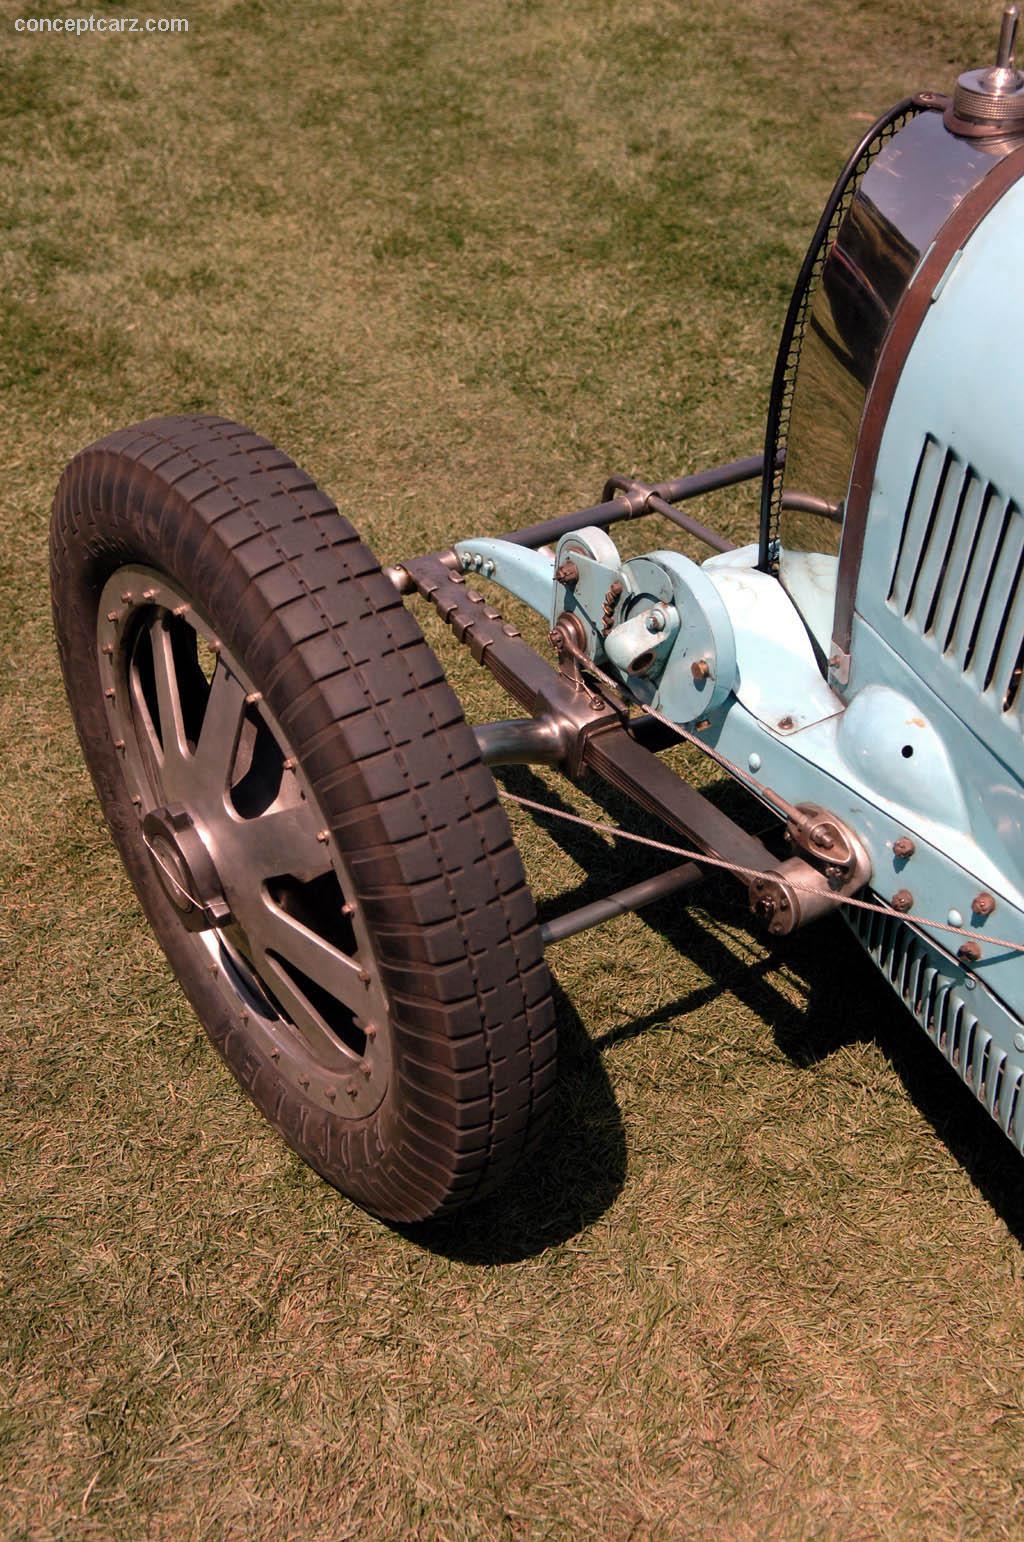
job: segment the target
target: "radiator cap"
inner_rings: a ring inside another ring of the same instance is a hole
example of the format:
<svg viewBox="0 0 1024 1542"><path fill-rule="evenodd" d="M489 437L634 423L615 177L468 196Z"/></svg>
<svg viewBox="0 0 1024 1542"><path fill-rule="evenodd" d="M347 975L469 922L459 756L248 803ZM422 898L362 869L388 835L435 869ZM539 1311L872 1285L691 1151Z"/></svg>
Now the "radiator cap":
<svg viewBox="0 0 1024 1542"><path fill-rule="evenodd" d="M1015 68L1014 55L1020 11L1017 2L1004 7L996 60L993 66L970 70L960 76L956 85L952 110L956 118L968 123L1009 130L1024 129L1024 73Z"/></svg>

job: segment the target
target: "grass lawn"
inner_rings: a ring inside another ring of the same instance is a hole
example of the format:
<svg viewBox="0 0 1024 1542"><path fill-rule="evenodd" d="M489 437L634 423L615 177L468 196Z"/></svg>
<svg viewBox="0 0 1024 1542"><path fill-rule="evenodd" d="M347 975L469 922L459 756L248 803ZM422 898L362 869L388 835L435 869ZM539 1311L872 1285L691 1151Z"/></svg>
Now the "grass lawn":
<svg viewBox="0 0 1024 1542"><path fill-rule="evenodd" d="M776 337L802 251L838 167L866 123L895 99L990 57L997 15L992 4L877 0L666 0L189 1L187 37L16 35L20 0L1 0L0 388L2 392L0 786L0 1231L0 1532L9 1537L1018 1537L1024 1532L1023 1221L1020 1160L895 1002L839 922L823 923L776 950L749 936L736 892L713 884L687 911L670 902L552 949L562 1035L560 1105L551 1141L511 1188L449 1225L409 1239L371 1220L318 1180L264 1125L206 1044L141 916L102 824L69 722L49 626L45 536L53 484L73 451L120 424L176 409L226 411L276 440L317 476L387 560L594 502L611 470L665 477L759 449ZM512 814L543 915L647 871L645 855ZM504 712L498 690L423 617L475 719ZM756 492L739 488L704 509L736 537L754 531ZM523 772L508 785L554 797L550 778Z"/></svg>

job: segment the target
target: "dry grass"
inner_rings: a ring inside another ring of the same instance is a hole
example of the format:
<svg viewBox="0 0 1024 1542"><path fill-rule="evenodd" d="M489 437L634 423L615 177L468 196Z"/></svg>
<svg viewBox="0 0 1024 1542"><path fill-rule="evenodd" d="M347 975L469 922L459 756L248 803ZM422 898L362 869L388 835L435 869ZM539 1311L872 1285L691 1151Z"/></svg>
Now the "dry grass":
<svg viewBox="0 0 1024 1542"><path fill-rule="evenodd" d="M385 557L592 501L612 468L668 475L757 447L777 327L807 232L863 115L988 53L988 6L937 4L737 0L737 4L524 0L191 4L188 39L16 38L4 0L3 279L2 703L2 1228L0 1523L8 1536L838 1537L1019 1536L1022 1530L1021 1167L836 925L823 925L775 954L750 939L727 893L683 913L669 904L554 950L564 1048L560 1116L550 1146L511 1190L450 1227L406 1238L370 1221L317 1181L268 1131L209 1052L137 910L95 809L66 716L48 625L44 549L49 493L68 455L107 429L167 408L226 409L286 446L334 492ZM541 904L641 872L644 859L514 818ZM476 715L502 709L493 688L459 655L452 674ZM752 497L732 493L712 512L736 533L752 529Z"/></svg>

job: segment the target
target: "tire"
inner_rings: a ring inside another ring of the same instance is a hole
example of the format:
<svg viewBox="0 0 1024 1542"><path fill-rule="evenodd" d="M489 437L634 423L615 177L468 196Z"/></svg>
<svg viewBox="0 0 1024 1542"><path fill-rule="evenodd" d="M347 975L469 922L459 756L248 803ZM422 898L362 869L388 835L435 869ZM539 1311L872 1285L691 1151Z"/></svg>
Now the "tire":
<svg viewBox="0 0 1024 1542"><path fill-rule="evenodd" d="M148 421L100 440L72 459L57 488L50 533L54 623L72 715L106 819L149 920L210 1039L261 1112L305 1161L367 1211L391 1222L423 1222L476 1199L503 1180L536 1142L552 1100L555 1071L553 1008L534 907L494 784L454 695L414 619L353 528L292 460L246 428L219 418L202 416Z"/></svg>

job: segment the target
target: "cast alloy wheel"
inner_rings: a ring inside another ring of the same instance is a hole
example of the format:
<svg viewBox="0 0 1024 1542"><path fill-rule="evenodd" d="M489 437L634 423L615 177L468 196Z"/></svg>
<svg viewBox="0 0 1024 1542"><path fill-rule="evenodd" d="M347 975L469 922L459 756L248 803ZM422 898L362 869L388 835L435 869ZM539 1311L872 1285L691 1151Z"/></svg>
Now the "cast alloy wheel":
<svg viewBox="0 0 1024 1542"><path fill-rule="evenodd" d="M108 721L155 873L186 929L199 935L209 955L209 968L267 1055L306 1091L311 1101L351 1119L368 1114L379 1104L388 1081L387 1003L363 914L351 901L352 885L311 790L283 733L240 664L185 595L164 576L144 567L125 566L111 575L99 599L97 636Z"/></svg>

